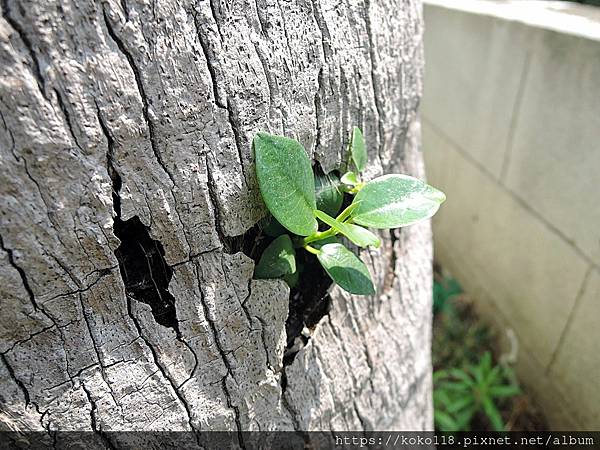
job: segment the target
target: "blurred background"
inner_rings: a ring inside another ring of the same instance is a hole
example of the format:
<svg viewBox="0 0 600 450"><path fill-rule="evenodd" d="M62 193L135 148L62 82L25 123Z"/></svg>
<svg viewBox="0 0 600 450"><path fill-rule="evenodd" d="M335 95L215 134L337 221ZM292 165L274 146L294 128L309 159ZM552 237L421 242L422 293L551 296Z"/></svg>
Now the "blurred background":
<svg viewBox="0 0 600 450"><path fill-rule="evenodd" d="M600 12L599 1L566 2L560 1L424 0L426 69L422 117L423 145L429 182L446 192L448 200L433 221L436 257L434 351L436 425L437 429L600 430Z"/></svg>

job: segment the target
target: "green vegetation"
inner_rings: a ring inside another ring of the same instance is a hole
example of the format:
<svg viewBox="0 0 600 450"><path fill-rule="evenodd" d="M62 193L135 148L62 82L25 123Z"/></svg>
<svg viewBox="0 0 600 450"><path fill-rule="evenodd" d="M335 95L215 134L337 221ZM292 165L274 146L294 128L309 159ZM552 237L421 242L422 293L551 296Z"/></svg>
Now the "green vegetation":
<svg viewBox="0 0 600 450"><path fill-rule="evenodd" d="M392 174L379 177L367 182L362 181L360 173L365 169L368 160L365 142L361 130L354 126L349 149L353 167L340 178L334 173L318 176L314 174L308 157L302 145L293 139L259 132L253 140L257 179L262 197L272 216L265 225L265 233L275 238L264 251L256 267L255 278L282 278L292 285L298 280L298 269L295 261L296 249L301 248L316 256L328 275L344 290L356 295L373 295L375 291L371 276L365 264L340 241L335 238L340 235L358 247L379 247L381 243L379 238L365 227L385 229L407 226L434 216L446 196L440 191L415 178L406 175ZM344 204L348 205L340 212Z"/></svg>
<svg viewBox="0 0 600 450"><path fill-rule="evenodd" d="M493 357L496 344L493 333L474 313L468 297L454 278L441 275L439 267L435 266L433 293L434 325L433 338L434 395L434 415L436 430L449 432L474 430L507 431L537 431L546 429L543 419L520 389L512 368L505 363L498 363Z"/></svg>
<svg viewBox="0 0 600 450"><path fill-rule="evenodd" d="M520 389L514 381L514 374L510 368L502 365L492 366L491 352L487 351L477 364L468 364L463 368L456 368L445 370L439 370L434 373L434 417L437 428L443 431L452 432L470 430L472 420L476 413L484 414L494 431L505 431L505 425L497 405L499 399L514 397L520 393Z"/></svg>

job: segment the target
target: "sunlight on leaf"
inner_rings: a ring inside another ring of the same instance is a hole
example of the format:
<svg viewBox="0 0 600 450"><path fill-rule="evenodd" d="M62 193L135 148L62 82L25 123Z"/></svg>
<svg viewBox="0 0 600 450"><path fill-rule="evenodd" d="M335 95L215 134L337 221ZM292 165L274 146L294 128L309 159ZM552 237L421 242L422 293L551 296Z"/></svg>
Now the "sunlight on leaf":
<svg viewBox="0 0 600 450"><path fill-rule="evenodd" d="M276 136L261 132L256 135L253 142L255 154L257 178L262 197L271 214L286 228L293 233L303 236L308 236L317 230L317 222L313 214L316 204L314 177L310 161L302 145L294 140L280 136Z"/></svg>

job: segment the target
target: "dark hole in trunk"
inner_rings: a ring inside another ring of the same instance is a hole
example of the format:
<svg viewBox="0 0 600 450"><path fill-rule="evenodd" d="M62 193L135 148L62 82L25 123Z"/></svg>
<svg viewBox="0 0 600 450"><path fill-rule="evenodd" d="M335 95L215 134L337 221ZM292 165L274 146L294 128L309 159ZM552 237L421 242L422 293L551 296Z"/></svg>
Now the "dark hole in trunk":
<svg viewBox="0 0 600 450"><path fill-rule="evenodd" d="M176 316L175 299L167 289L172 276L173 272L164 259L164 249L160 241L151 238L147 227L136 216L124 222L119 218L115 218L114 227L114 233L120 239L121 244L115 251L127 295L150 306L156 322L164 326L172 328L179 334L178 324Z"/></svg>
<svg viewBox="0 0 600 450"><path fill-rule="evenodd" d="M169 283L173 274L173 269L166 264L165 257L165 250L160 242L151 238L147 228L136 215L135 217L125 221L115 217L114 234L121 240L121 244L115 251L127 295L150 306L153 316L157 323L173 329L179 334L175 304L175 299L168 290Z"/></svg>
<svg viewBox="0 0 600 450"><path fill-rule="evenodd" d="M168 286L173 274L172 268L166 263L164 247L160 241L152 239L149 233L149 228L144 225L137 216L125 221L121 220L121 199L119 194L122 186L122 180L114 165L113 155L115 142L98 108L97 110L99 123L107 140L107 170L112 182L112 196L115 215L113 227L114 234L122 242L114 252L119 264L120 273L124 283L129 306L132 298L150 306L154 318L157 323L175 330L178 336L180 335L175 306L175 299L168 290Z"/></svg>

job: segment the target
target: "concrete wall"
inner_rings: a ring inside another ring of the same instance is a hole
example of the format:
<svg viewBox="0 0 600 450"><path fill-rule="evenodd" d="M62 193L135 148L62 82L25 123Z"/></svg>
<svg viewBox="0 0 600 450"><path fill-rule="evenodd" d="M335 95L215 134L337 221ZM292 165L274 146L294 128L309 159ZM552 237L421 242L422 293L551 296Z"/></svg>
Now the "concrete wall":
<svg viewBox="0 0 600 450"><path fill-rule="evenodd" d="M479 310L503 328L512 328L519 340L518 371L539 402L554 429L600 429L600 9L558 2L451 0L425 0L425 40L426 62L425 94L422 106L424 149L429 181L446 192L448 199L434 220L437 257L478 301Z"/></svg>

